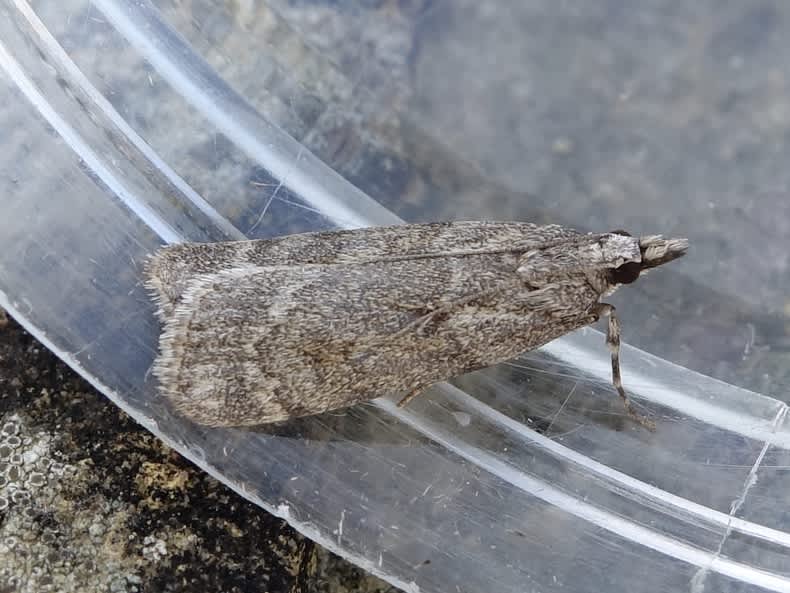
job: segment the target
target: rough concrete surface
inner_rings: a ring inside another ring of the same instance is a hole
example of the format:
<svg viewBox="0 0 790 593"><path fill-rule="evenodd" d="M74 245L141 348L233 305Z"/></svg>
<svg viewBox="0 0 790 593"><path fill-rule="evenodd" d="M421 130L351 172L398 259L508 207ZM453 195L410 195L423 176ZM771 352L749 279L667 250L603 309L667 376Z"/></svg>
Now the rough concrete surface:
<svg viewBox="0 0 790 593"><path fill-rule="evenodd" d="M223 591L228 593L391 592L395 590L305 539L281 521L248 502L183 459L134 422L65 366L15 323L4 318L0 334L0 592L5 593L115 593Z"/></svg>

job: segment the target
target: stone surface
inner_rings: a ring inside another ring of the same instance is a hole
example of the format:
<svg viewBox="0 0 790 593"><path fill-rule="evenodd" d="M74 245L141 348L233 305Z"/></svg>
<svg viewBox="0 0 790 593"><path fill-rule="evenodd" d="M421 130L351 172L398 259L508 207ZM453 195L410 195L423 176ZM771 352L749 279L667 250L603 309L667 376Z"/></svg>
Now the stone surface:
<svg viewBox="0 0 790 593"><path fill-rule="evenodd" d="M109 590L114 593L216 591L240 593L247 592L385 593L395 590L305 539L280 520L249 503L170 450L72 372L11 320L0 331L0 591L19 593L89 593Z"/></svg>

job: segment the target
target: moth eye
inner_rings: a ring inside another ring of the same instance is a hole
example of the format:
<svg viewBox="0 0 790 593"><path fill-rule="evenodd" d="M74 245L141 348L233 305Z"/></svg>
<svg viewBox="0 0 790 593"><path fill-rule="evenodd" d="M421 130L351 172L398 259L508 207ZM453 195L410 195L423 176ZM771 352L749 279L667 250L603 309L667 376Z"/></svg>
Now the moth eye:
<svg viewBox="0 0 790 593"><path fill-rule="evenodd" d="M628 232L624 230L620 229L616 230L614 230L610 232L610 234L614 234L631 237L632 235Z"/></svg>
<svg viewBox="0 0 790 593"><path fill-rule="evenodd" d="M637 262L629 262L611 270L610 279L613 284L629 284L634 282L639 276L642 268L641 263Z"/></svg>

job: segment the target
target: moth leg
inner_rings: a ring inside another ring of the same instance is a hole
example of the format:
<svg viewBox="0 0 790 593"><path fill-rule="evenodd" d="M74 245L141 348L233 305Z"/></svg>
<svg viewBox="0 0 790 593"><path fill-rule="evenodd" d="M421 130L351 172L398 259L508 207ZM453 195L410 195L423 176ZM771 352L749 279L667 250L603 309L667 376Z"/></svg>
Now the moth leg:
<svg viewBox="0 0 790 593"><path fill-rule="evenodd" d="M620 337L621 335L619 319L616 314L616 310L613 305L606 303L600 303L595 312L596 316L608 316L608 325L606 341L608 347L611 353L612 371L612 381L615 388L622 399L625 407L630 417L650 431L655 431L656 427L654 422L640 414L636 411L624 389L622 383L620 367Z"/></svg>

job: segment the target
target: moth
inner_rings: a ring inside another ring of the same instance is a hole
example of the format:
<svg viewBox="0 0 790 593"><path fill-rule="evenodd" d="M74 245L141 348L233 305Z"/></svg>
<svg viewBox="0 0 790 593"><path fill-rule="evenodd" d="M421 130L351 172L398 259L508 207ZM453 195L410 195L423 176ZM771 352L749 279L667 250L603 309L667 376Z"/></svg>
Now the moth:
<svg viewBox="0 0 790 593"><path fill-rule="evenodd" d="M613 306L600 300L650 270L686 254L688 240L652 236L634 237L623 231L590 235L557 225L541 226L522 222L460 221L296 234L273 239L201 244L187 243L163 247L147 261L145 273L163 328L153 370L162 392L176 410L197 423L212 426L251 426L320 413L390 394L402 394L401 406L437 382L510 359L608 316L607 343L611 351L613 383L630 415L648 427L652 424L635 411L621 383L619 364L620 326Z"/></svg>

